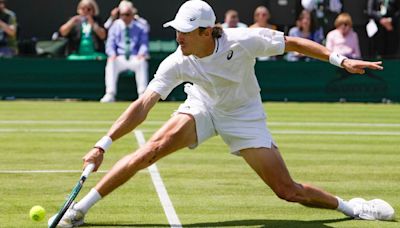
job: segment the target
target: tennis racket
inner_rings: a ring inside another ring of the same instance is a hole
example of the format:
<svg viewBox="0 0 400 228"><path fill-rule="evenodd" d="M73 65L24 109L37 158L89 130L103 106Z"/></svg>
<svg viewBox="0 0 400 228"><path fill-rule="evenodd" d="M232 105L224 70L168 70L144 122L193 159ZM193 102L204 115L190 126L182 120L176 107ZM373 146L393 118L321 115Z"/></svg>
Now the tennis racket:
<svg viewBox="0 0 400 228"><path fill-rule="evenodd" d="M79 180L75 186L72 190L67 199L64 203L59 211L55 216L53 222L52 220L50 225L49 223L49 228L55 228L66 212L80 191L84 183L88 177L89 175L93 170L95 166L94 163L91 163L86 166L81 175Z"/></svg>

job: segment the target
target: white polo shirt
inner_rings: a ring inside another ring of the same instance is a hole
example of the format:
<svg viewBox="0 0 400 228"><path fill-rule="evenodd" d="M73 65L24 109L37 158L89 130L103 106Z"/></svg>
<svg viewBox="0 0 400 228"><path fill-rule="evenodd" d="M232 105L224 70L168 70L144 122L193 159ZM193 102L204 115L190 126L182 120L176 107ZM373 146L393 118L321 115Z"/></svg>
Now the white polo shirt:
<svg viewBox="0 0 400 228"><path fill-rule="evenodd" d="M207 57L199 58L192 55L188 56L184 56L181 51L180 47L172 54L165 59L160 65L153 79L148 86L149 89L161 95L164 100L175 87L184 82L194 83L190 90L190 95L200 101L208 108L222 114L237 111L251 103L261 101L260 90L255 73L254 67L256 57L278 55L284 53L285 44L284 39L284 34L278 31L262 28L235 28L233 29L225 29L222 37L216 40L216 45L214 53Z"/></svg>

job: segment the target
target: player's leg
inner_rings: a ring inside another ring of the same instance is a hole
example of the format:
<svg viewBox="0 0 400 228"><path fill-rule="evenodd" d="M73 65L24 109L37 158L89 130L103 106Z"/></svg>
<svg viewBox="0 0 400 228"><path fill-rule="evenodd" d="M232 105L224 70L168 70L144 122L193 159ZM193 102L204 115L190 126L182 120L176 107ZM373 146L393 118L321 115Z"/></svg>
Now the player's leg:
<svg viewBox="0 0 400 228"><path fill-rule="evenodd" d="M338 208L338 201L336 197L331 194L310 185L297 183L292 179L286 166L281 156L277 147L273 146L270 148L253 148L241 150L241 154L246 161L256 172L262 179L275 193L280 198L292 202L297 202L307 206L334 209Z"/></svg>
<svg viewBox="0 0 400 228"><path fill-rule="evenodd" d="M76 204L72 205L60 222L60 227L70 227L82 225L84 222L84 216L92 206L105 196L124 183L137 173L141 169L143 169L149 166L161 158L184 147L190 146L197 143L196 124L193 116L189 114L185 114L179 113L171 118L164 126L155 133L145 145L134 152L124 157L115 164L112 168L89 193Z"/></svg>
<svg viewBox="0 0 400 228"><path fill-rule="evenodd" d="M131 178L136 172L149 166L161 158L171 153L180 149L196 143L196 130L194 118L187 114L177 114L170 119L162 128L155 133L145 145L134 152L124 157L115 164L112 168L100 181L95 188L100 194L103 197Z"/></svg>
<svg viewBox="0 0 400 228"><path fill-rule="evenodd" d="M393 220L395 217L395 211L387 202L377 199L369 201L359 198L352 199L348 202L344 201L340 198L333 195L323 190L307 184L301 184L293 181L279 152L278 148L272 145L272 148L254 148L241 150L240 153L246 161L275 193L279 197L290 202L297 202L310 207L315 207L331 209L336 209L348 216L362 219L373 220Z"/></svg>
<svg viewBox="0 0 400 228"><path fill-rule="evenodd" d="M265 120L264 109L261 100L255 100L242 109L247 112L239 112L235 115L225 116L217 116L216 127L223 140L229 145L231 152L236 155L240 153L247 163L251 166L267 185L275 192L277 196L288 201L301 203L308 206L334 209L337 208L342 208L343 204L336 198L332 195L310 185L296 183L291 177L281 156L277 147L275 147L272 137L267 127Z"/></svg>

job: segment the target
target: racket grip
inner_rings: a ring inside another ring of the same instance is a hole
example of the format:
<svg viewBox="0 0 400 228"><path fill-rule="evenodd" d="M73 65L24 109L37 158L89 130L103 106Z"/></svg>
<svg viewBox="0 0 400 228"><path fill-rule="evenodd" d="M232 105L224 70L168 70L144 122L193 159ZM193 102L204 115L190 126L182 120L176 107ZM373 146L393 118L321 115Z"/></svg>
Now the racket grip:
<svg viewBox="0 0 400 228"><path fill-rule="evenodd" d="M93 170L95 166L95 164L93 163L89 163L85 168L82 174L82 177L83 175L86 179L89 175Z"/></svg>

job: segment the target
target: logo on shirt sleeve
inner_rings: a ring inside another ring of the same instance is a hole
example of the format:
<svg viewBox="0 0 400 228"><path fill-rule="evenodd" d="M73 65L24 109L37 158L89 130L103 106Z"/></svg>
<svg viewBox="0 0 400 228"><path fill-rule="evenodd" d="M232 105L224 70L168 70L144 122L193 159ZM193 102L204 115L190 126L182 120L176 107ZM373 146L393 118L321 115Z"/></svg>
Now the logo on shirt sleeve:
<svg viewBox="0 0 400 228"><path fill-rule="evenodd" d="M230 60L233 56L233 50L229 50L227 57L227 60Z"/></svg>

